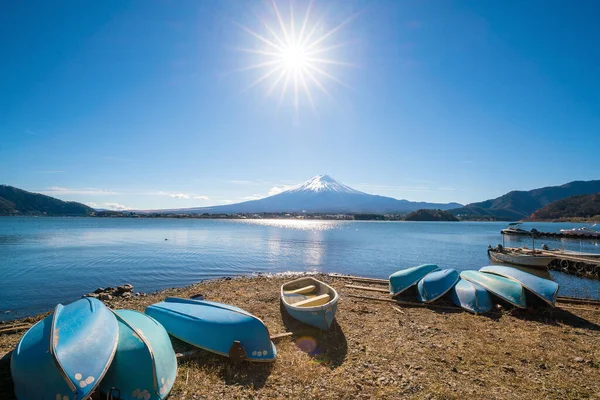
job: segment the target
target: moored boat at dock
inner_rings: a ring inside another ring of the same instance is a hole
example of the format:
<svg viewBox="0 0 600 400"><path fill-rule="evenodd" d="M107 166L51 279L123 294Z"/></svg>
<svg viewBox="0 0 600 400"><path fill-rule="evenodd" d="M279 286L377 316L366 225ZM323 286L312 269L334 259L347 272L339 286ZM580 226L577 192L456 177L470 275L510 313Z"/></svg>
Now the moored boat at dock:
<svg viewBox="0 0 600 400"><path fill-rule="evenodd" d="M544 252L518 248L507 248L500 246L494 248L488 247L488 255L492 261L500 263L507 263L516 265L546 269L549 264L558 257L553 255L549 255Z"/></svg>
<svg viewBox="0 0 600 400"><path fill-rule="evenodd" d="M522 229L522 223L518 222L513 222L515 223L509 223L508 227L501 230L502 235L503 234L514 235L526 235L531 234L531 232L526 230Z"/></svg>

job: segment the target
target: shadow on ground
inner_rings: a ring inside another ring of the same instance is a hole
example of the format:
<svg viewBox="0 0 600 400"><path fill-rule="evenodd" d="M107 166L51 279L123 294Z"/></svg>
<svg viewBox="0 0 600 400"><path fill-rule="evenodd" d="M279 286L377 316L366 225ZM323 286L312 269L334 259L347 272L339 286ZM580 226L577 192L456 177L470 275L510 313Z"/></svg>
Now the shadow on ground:
<svg viewBox="0 0 600 400"><path fill-rule="evenodd" d="M225 384L230 385L237 385L245 387L250 387L256 390L264 386L272 370L273 363L269 362L255 362L245 361L236 365L227 357L197 348L181 341L171 336L174 349L179 353L194 351L194 356L182 362L182 365L189 364L194 364L198 366L203 370L209 370L216 371Z"/></svg>
<svg viewBox="0 0 600 400"><path fill-rule="evenodd" d="M280 309L283 323L287 331L293 333L293 339L297 347L302 351L310 355L315 361L334 369L340 366L345 360L348 350L348 346L346 338L340 326L335 319L329 331L321 331L320 329L309 326L293 318L287 311L280 301Z"/></svg>

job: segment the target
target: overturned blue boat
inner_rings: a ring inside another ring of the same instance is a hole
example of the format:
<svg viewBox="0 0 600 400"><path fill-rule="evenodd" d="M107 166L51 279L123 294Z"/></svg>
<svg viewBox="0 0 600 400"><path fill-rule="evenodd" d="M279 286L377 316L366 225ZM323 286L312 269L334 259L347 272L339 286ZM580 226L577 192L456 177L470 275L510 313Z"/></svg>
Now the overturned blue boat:
<svg viewBox="0 0 600 400"><path fill-rule="evenodd" d="M493 294L516 307L521 308L526 308L526 301L525 292L521 284L513 280L499 276L471 270L460 272L461 278L480 285Z"/></svg>
<svg viewBox="0 0 600 400"><path fill-rule="evenodd" d="M330 286L318 280L311 277L303 277L283 284L281 288L281 300L288 313L294 318L306 324L313 326L322 330L328 330L331 326L335 318L339 297L336 291Z"/></svg>
<svg viewBox="0 0 600 400"><path fill-rule="evenodd" d="M458 272L454 269L442 269L444 270L435 271L428 274L417 283L417 296L419 301L427 303L431 303L440 298L453 288L460 278Z"/></svg>
<svg viewBox="0 0 600 400"><path fill-rule="evenodd" d="M461 278L451 291L451 297L454 304L472 313L477 314L486 313L492 309L492 303L491 298L487 290L482 286L478 284Z"/></svg>
<svg viewBox="0 0 600 400"><path fill-rule="evenodd" d="M515 281L521 284L526 289L552 307L556 307L556 300L559 286L556 282L546 279L537 276L518 269L513 267L492 265L481 268L480 272L501 276Z"/></svg>
<svg viewBox="0 0 600 400"><path fill-rule="evenodd" d="M176 378L177 370L177 360L168 334L162 325L152 318L139 312L130 310L118 310L114 312L117 318L119 327L119 340L116 353L111 365L100 385L101 391L115 399L126 400L150 399L155 400L161 400L167 397Z"/></svg>
<svg viewBox="0 0 600 400"><path fill-rule="evenodd" d="M203 300L198 300L175 298L170 297L159 303L151 305L146 308L145 313L158 321L173 336L192 345L224 356L228 356L235 361L244 360L263 362L275 361L276 355L276 349L270 338L268 329L260 319L240 308L225 304Z"/></svg>
<svg viewBox="0 0 600 400"><path fill-rule="evenodd" d="M426 264L418 266L404 269L396 272L389 277L390 296L394 297L400 294L417 283L430 272L437 271L439 267L433 264Z"/></svg>
<svg viewBox="0 0 600 400"><path fill-rule="evenodd" d="M65 306L58 304L53 314L40 321L27 331L17 346L11 358L11 372L14 384L15 395L20 400L58 399L65 400L84 400L89 398L106 373L116 351L118 339L118 327L116 317L101 301L91 298L83 298Z"/></svg>

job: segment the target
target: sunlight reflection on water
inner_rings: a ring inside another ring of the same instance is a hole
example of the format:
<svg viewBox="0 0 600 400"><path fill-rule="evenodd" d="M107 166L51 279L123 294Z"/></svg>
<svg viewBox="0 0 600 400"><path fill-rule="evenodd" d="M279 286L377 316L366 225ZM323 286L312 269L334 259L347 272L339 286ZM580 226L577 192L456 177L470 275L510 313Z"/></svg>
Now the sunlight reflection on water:
<svg viewBox="0 0 600 400"><path fill-rule="evenodd" d="M346 225L347 223L340 221L316 220L288 219L253 219L251 220L244 220L238 221L245 223L270 227L303 230L323 231L337 229Z"/></svg>

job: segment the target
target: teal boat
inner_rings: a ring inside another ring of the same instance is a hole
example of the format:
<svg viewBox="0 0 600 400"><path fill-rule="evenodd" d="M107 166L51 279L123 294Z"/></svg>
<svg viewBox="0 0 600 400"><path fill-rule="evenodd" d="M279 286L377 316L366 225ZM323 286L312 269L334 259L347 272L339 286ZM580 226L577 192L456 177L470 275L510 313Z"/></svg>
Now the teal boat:
<svg viewBox="0 0 600 400"><path fill-rule="evenodd" d="M451 291L451 297L454 304L472 313L477 314L486 313L492 309L492 303L491 298L488 292L485 288L478 284L461 278Z"/></svg>
<svg viewBox="0 0 600 400"><path fill-rule="evenodd" d="M100 390L116 399L125 400L136 400L140 399L151 400L161 400L167 397L176 378L177 370L177 360L168 334L162 325L152 318L139 312L130 310L118 310L114 312L117 318L119 327L119 340L117 350L113 361L106 375L100 384Z"/></svg>
<svg viewBox="0 0 600 400"><path fill-rule="evenodd" d="M480 272L501 276L515 281L521 284L526 289L541 299L550 306L555 307L559 286L556 282L546 279L537 276L512 267L491 265L481 268Z"/></svg>
<svg viewBox="0 0 600 400"><path fill-rule="evenodd" d="M460 272L461 278L480 285L486 289L486 290L518 308L526 308L526 301L525 292L521 284L513 280L499 276L471 270Z"/></svg>
<svg viewBox="0 0 600 400"><path fill-rule="evenodd" d="M106 373L113 359L117 347L118 337L118 325L115 316L101 301L91 298L83 298L65 306L58 304L53 314L40 321L27 331L17 346L11 358L11 371L16 397L20 400L59 399L64 400L84 400L89 398Z"/></svg>
<svg viewBox="0 0 600 400"><path fill-rule="evenodd" d="M417 283L417 297L420 302L430 303L440 298L453 288L460 278L458 272L454 269L442 269L444 270L435 271L428 274Z"/></svg>
<svg viewBox="0 0 600 400"><path fill-rule="evenodd" d="M270 338L268 329L260 319L240 308L225 304L203 300L199 300L176 298L168 298L162 302L151 305L146 308L145 313L161 323L169 334L183 341L195 346L224 356L228 356L236 361L243 360L262 362L274 361L276 357L276 349Z"/></svg>
<svg viewBox="0 0 600 400"><path fill-rule="evenodd" d="M311 326L324 330L328 330L331 326L335 318L339 297L336 291L330 286L318 280L311 277L304 277L286 283L281 286L281 300L288 313L295 319Z"/></svg>
<svg viewBox="0 0 600 400"><path fill-rule="evenodd" d="M429 273L439 269L438 265L430 264L426 264L409 268L398 271L391 275L390 274L389 281L390 295L394 297L400 294L417 283Z"/></svg>

